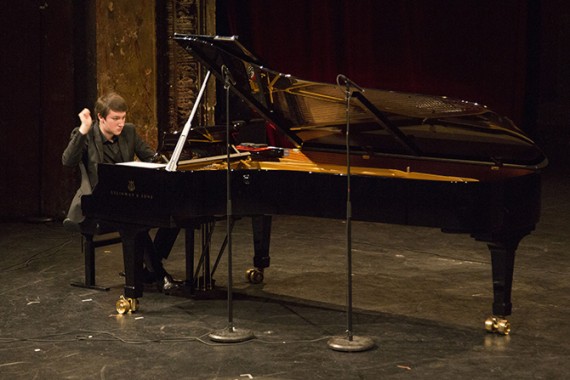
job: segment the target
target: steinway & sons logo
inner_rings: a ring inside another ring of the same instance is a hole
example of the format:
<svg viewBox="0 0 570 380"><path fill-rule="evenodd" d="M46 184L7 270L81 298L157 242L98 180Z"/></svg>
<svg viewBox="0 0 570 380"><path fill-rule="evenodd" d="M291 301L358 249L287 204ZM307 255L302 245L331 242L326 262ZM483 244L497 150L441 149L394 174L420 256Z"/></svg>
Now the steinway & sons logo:
<svg viewBox="0 0 570 380"><path fill-rule="evenodd" d="M110 191L110 195L115 196L132 198L143 199L148 199L150 200L154 198L153 194L144 193L140 192L136 192L136 188L135 181L133 180L128 180L126 188L129 191L113 190Z"/></svg>

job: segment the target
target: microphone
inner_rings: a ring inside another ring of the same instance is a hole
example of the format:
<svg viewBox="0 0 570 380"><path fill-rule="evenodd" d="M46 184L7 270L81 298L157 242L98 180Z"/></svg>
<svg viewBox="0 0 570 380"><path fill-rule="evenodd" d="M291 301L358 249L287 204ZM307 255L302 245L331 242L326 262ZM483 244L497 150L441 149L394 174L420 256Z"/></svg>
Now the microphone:
<svg viewBox="0 0 570 380"><path fill-rule="evenodd" d="M222 65L221 67L221 71L224 78L225 83L229 86L230 84L233 86L235 86L236 82L233 77L230 71L226 65Z"/></svg>
<svg viewBox="0 0 570 380"><path fill-rule="evenodd" d="M337 83L340 87L340 83L338 83L342 80L347 87L352 87L356 88L359 92L365 92L365 90L360 86L354 82L344 75L343 74L339 74L337 77Z"/></svg>

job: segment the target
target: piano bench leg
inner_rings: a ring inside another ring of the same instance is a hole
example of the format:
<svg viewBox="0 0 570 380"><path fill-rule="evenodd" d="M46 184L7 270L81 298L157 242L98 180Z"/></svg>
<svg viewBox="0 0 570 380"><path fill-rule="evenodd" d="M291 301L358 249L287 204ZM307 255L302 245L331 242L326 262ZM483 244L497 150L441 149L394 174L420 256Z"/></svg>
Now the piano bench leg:
<svg viewBox="0 0 570 380"><path fill-rule="evenodd" d="M107 238L99 240L95 240L93 234L82 234L82 251L85 259L84 263L85 273L85 278L84 282L74 282L70 283L71 286L106 291L110 290L110 288L96 285L95 270L95 252L96 248L110 245L120 243L121 239L118 237Z"/></svg>

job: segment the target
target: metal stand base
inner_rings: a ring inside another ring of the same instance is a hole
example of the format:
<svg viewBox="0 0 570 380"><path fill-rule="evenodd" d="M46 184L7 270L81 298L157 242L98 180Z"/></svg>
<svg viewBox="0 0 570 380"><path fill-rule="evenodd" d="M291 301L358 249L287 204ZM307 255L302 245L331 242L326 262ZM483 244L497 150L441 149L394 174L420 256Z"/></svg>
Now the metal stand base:
<svg viewBox="0 0 570 380"><path fill-rule="evenodd" d="M375 344L373 340L367 337L354 336L350 339L344 336L342 337L332 337L327 343L328 347L333 350L337 351L348 352L357 352L366 351L373 348Z"/></svg>
<svg viewBox="0 0 570 380"><path fill-rule="evenodd" d="M237 343L242 342L253 339L255 337L253 333L249 330L232 327L226 327L225 329L210 333L209 336L210 340L215 342L228 343Z"/></svg>

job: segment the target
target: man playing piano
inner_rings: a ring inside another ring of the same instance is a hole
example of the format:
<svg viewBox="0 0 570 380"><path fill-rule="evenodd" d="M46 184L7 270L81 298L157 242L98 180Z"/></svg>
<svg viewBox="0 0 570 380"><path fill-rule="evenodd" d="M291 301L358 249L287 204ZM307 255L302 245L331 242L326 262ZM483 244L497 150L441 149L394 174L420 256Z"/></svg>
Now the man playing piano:
<svg viewBox="0 0 570 380"><path fill-rule="evenodd" d="M81 185L71 203L68 214L68 220L82 228L87 228L92 221L85 219L81 207L81 195L90 194L98 181L97 168L98 163L114 163L133 161L136 156L140 161L150 162L155 157L155 153L149 146L137 133L134 125L126 122L127 104L121 96L115 93L110 93L99 98L95 104L94 111L97 121L93 121L90 110L85 108L78 114L81 124L72 131L69 143L62 155L62 162L64 166L74 167L79 165L81 172ZM144 238L145 283L156 283L160 290L170 290L178 286L163 267L162 259L167 257L177 237L178 229L159 229L156 234L154 242L147 233Z"/></svg>

